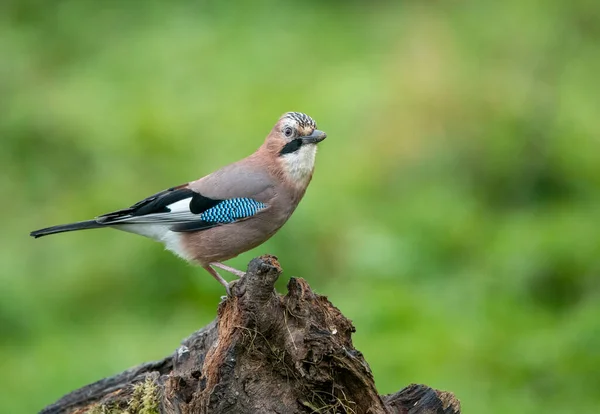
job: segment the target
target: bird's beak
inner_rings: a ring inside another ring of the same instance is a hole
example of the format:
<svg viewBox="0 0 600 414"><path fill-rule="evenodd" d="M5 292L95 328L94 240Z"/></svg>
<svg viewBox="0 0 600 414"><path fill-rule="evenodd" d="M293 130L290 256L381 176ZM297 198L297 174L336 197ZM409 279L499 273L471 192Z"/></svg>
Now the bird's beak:
<svg viewBox="0 0 600 414"><path fill-rule="evenodd" d="M314 143L318 143L324 140L327 136L325 132L315 129L310 135L302 137L302 140L303 144Z"/></svg>

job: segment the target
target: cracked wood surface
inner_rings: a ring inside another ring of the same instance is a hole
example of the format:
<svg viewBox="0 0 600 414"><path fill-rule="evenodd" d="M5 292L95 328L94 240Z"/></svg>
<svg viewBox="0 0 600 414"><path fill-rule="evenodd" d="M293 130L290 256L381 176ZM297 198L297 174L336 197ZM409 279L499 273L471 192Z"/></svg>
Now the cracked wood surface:
<svg viewBox="0 0 600 414"><path fill-rule="evenodd" d="M127 413L143 412L140 403L132 404L135 392L140 393L140 385L151 381L160 413L283 413L455 414L460 412L460 403L451 393L438 391L424 385L411 385L394 394L383 396L378 395L370 368L360 352L353 347L351 336L355 329L350 321L323 296L315 294L303 279L293 277L288 284L288 292L285 296L275 293L274 284L282 271L275 257L267 255L250 261L247 275L232 285L232 295L221 303L215 320L183 341L176 351L162 360L143 364L74 391L44 409L42 413Z"/></svg>

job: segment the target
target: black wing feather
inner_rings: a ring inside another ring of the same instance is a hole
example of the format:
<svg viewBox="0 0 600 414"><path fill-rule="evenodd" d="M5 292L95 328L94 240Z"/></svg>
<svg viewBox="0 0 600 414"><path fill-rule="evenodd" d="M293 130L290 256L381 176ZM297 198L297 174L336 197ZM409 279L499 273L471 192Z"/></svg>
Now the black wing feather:
<svg viewBox="0 0 600 414"><path fill-rule="evenodd" d="M51 227L31 232L31 237L40 237L45 235L76 230L99 228L106 226L117 226L121 224L145 222L152 223L152 219L169 223L167 216L172 212L168 205L190 198L189 210L191 215L178 216L181 212L174 212L171 230L177 232L189 232L209 229L238 220L222 222L218 219L209 221L201 219L201 214L229 200L213 199L204 196L188 188L187 184L171 188L157 193L138 202L128 208L119 210L102 215L93 220ZM241 220L248 218L241 216L237 218ZM252 206L251 209L257 210L257 206ZM178 222L177 217L185 219ZM237 199L228 199L232 201ZM194 216L198 217L197 221ZM228 207L224 207L226 211Z"/></svg>
<svg viewBox="0 0 600 414"><path fill-rule="evenodd" d="M225 200L216 199L212 199L204 196L197 192L193 192L193 196L190 205L190 211L195 214L200 214L215 206Z"/></svg>
<svg viewBox="0 0 600 414"><path fill-rule="evenodd" d="M175 232L191 232L205 230L219 226L223 224L218 222L211 222L200 220L194 221L183 223L179 223L172 226L171 230Z"/></svg>
<svg viewBox="0 0 600 414"><path fill-rule="evenodd" d="M183 199L193 197L194 192L186 187L181 189L171 189L161 192L156 195L141 201L131 207L132 210L130 214L134 216L141 216L150 214L170 212L170 210L167 206Z"/></svg>
<svg viewBox="0 0 600 414"><path fill-rule="evenodd" d="M190 205L190 211L195 214L199 214L211 208L223 200L214 200L204 196L188 188L186 183L185 185L170 188L166 190L159 192L140 201L128 208L111 212L100 216L96 219L102 223L106 223L126 217L137 217L154 214L170 212L169 205L187 198L191 198Z"/></svg>

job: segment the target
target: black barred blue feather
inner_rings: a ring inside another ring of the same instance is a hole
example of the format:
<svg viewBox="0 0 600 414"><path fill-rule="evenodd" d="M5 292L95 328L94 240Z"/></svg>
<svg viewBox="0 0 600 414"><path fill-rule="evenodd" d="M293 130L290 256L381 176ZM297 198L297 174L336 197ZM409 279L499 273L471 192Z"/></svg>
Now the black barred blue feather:
<svg viewBox="0 0 600 414"><path fill-rule="evenodd" d="M249 198L234 198L221 201L217 204L201 213L198 218L189 220L181 221L176 223L170 227L171 231L178 232L189 232L205 230L224 224L233 223L237 221L251 217L268 206L265 204Z"/></svg>
<svg viewBox="0 0 600 414"><path fill-rule="evenodd" d="M232 199L224 200L215 206L203 212L200 216L203 221L224 224L229 223L252 216L262 209L266 208L265 204L249 198L234 198Z"/></svg>

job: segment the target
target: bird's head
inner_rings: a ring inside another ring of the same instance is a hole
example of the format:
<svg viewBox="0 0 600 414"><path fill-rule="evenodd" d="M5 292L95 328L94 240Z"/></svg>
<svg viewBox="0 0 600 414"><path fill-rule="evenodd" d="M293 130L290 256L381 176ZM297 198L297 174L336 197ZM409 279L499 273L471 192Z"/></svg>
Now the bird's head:
<svg viewBox="0 0 600 414"><path fill-rule="evenodd" d="M297 112L289 112L282 115L267 138L266 145L276 154L283 169L289 179L302 185L308 184L314 168L314 161L316 153L316 145L327 137L326 133L317 129L316 122L309 116L303 113Z"/></svg>

